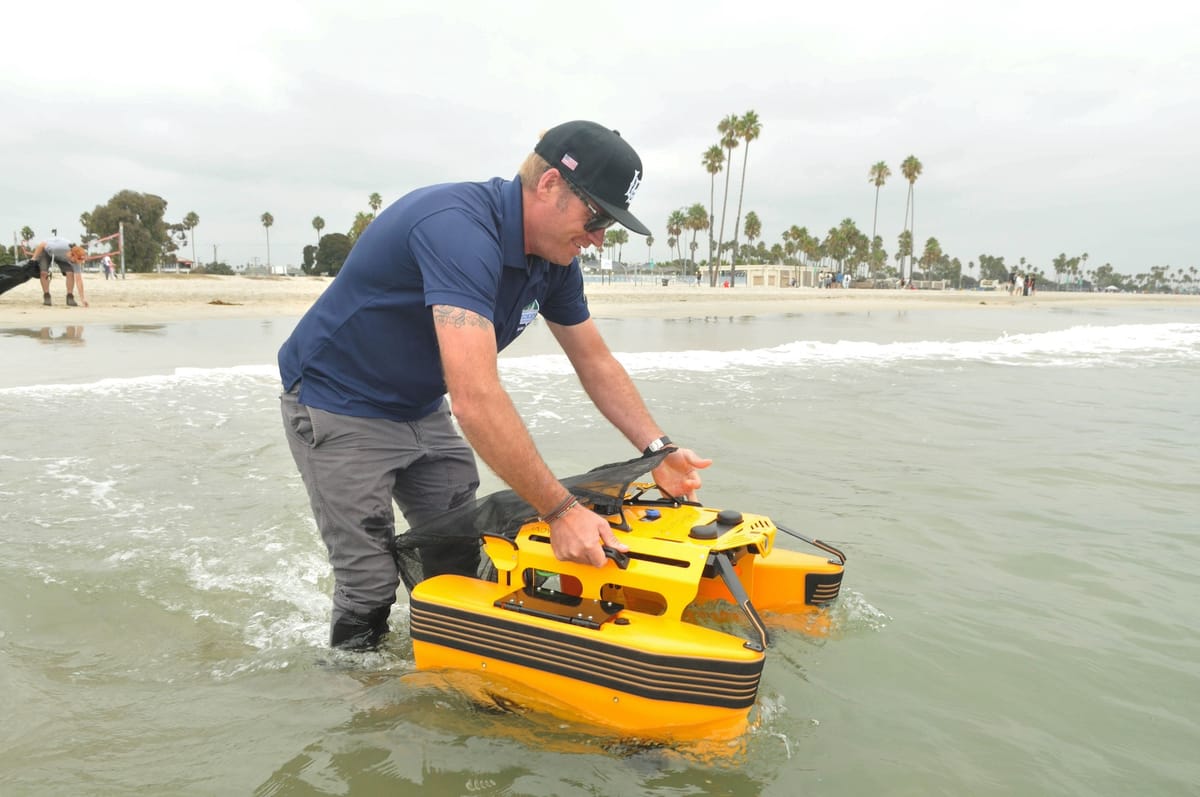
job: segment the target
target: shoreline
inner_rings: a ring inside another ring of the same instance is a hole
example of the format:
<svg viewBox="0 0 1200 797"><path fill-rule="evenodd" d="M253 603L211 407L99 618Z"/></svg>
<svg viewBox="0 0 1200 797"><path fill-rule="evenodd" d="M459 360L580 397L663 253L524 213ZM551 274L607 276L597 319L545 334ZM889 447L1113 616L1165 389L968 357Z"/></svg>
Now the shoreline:
<svg viewBox="0 0 1200 797"><path fill-rule="evenodd" d="M42 305L38 280L32 280L0 296L0 328L22 328L58 325L149 323L217 319L299 318L332 281L332 277L314 277L129 274L126 279L105 280L89 273L85 286L90 308L65 306L65 286L60 276L51 282L52 307ZM685 285L663 287L658 279L645 278L643 284L588 284L585 288L594 318L668 318L826 312L866 312L884 309L950 308L1036 308L1062 306L1080 308L1155 307L1200 307L1200 295L1044 292L1029 296L1010 296L1002 291L936 291L792 288L714 288Z"/></svg>

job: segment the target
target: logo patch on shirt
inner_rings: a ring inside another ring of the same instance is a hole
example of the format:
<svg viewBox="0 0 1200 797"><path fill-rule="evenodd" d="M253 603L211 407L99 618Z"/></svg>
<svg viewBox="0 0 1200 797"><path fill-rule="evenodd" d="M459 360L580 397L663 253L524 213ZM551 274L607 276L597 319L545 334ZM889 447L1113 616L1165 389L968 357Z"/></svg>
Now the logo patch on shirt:
<svg viewBox="0 0 1200 797"><path fill-rule="evenodd" d="M535 299L522 310L519 324L519 328L523 329L531 323L537 317L540 307L539 301Z"/></svg>

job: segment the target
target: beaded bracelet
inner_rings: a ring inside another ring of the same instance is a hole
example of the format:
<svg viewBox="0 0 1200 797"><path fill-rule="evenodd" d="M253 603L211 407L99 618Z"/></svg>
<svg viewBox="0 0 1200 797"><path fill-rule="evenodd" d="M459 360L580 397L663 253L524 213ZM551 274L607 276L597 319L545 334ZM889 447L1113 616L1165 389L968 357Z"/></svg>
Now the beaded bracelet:
<svg viewBox="0 0 1200 797"><path fill-rule="evenodd" d="M570 493L567 498L548 514L540 518L540 520L547 523L551 523L563 517L575 506L579 503L578 498Z"/></svg>

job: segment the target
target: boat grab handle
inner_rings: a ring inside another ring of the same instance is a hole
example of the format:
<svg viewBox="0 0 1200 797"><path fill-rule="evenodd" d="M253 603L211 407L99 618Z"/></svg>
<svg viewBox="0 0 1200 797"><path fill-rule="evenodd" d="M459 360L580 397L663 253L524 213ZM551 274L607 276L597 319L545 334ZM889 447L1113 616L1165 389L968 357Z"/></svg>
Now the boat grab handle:
<svg viewBox="0 0 1200 797"><path fill-rule="evenodd" d="M623 552L609 546L603 546L603 550L606 557L614 562L619 569L623 570L627 569L630 561L630 556L627 552Z"/></svg>
<svg viewBox="0 0 1200 797"><path fill-rule="evenodd" d="M839 561L836 563L839 565L845 565L846 561L846 557L843 552L829 544L817 539L811 538L777 524L776 529L837 557Z"/></svg>

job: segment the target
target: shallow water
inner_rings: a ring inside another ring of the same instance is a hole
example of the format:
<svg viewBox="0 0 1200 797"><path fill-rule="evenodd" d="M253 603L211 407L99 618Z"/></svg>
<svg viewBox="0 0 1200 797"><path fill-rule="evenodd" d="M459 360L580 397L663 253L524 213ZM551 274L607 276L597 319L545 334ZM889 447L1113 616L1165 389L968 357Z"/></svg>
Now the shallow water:
<svg viewBox="0 0 1200 797"><path fill-rule="evenodd" d="M672 437L716 458L701 496L710 504L760 513L844 549L850 559L829 637L776 634L750 733L726 749L646 747L529 713L488 711L414 676L403 610L393 615L393 636L378 654L336 654L325 649L331 578L278 422L274 350L291 329L292 319L0 332L6 370L0 377L0 688L0 764L5 794L642 794L1031 794L1052 795L1197 794L1200 726L1194 706L1200 667L1198 510L1200 506L1200 313L1192 310L977 309L685 319L599 319L606 335ZM565 476L633 453L591 408L545 330L538 326L503 357L502 374L550 464Z"/></svg>

